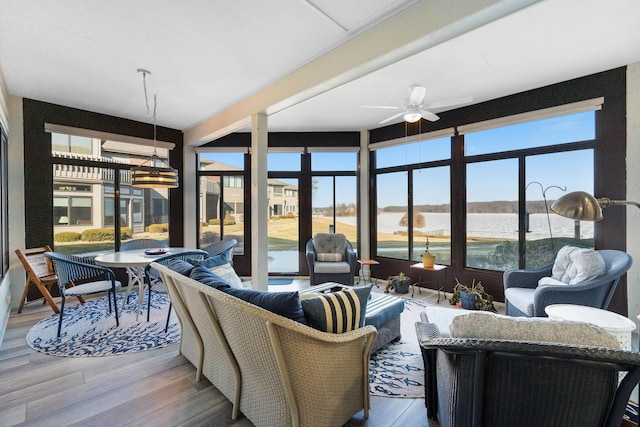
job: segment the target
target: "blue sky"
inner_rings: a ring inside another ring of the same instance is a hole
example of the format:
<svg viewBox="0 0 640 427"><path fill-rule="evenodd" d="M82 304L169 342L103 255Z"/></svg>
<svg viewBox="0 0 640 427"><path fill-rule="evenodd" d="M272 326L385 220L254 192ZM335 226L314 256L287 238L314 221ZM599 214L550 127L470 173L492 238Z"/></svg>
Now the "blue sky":
<svg viewBox="0 0 640 427"><path fill-rule="evenodd" d="M465 134L465 148L467 156L595 139L595 111L579 113ZM555 199L566 193L557 187L566 188L566 192L581 190L593 193L593 154L591 150L533 156L527 159L527 200L542 200L542 191L546 190L547 199ZM470 164L467 170L468 201L517 200L517 188L518 166L517 158L496 161ZM449 137L381 149L377 153L378 167L385 167L447 159L451 156ZM419 185L420 192L414 195L416 204L428 203L432 204L449 203L448 167L417 172L414 178ZM379 182L378 201L380 207L391 205L406 204L406 172L382 178ZM356 170L356 153L312 153L312 169L317 171L338 170ZM288 171L299 171L300 154L295 153L279 154L269 154L268 163L269 170ZM336 186L338 204L355 198L355 186L347 179ZM319 206L331 205L330 186L322 183L314 195L314 205ZM215 157L218 161L242 168L242 155L234 153L216 153Z"/></svg>

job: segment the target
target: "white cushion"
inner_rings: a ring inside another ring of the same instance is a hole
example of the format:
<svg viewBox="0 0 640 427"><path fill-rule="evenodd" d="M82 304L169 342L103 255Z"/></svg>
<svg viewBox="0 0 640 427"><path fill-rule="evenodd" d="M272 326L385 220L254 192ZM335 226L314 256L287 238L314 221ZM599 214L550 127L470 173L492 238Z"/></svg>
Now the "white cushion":
<svg viewBox="0 0 640 427"><path fill-rule="evenodd" d="M100 280L102 281L97 281L85 283L71 287L67 287L64 292L66 296L74 296L91 294L93 293L111 290L112 286L112 282L109 280ZM119 281L116 281L115 284L116 289L120 289L122 285Z"/></svg>
<svg viewBox="0 0 640 427"><path fill-rule="evenodd" d="M534 309L533 305L534 295L535 289L529 288L521 288L511 287L506 289L505 290L505 298L509 303L520 311L530 316L534 316Z"/></svg>
<svg viewBox="0 0 640 427"><path fill-rule="evenodd" d="M559 286L568 285L568 283L562 282L551 277L542 277L538 282L538 286Z"/></svg>
<svg viewBox="0 0 640 427"><path fill-rule="evenodd" d="M450 326L450 335L455 338L471 338L496 339L513 341L544 342L558 343L620 349L619 341L602 328L585 322L564 321L545 318L529 318L504 316L488 312L472 312L466 315L454 317Z"/></svg>
<svg viewBox="0 0 640 427"><path fill-rule="evenodd" d="M558 253L552 269L552 278L564 283L575 284L595 278L605 273L605 263L602 257L598 252L591 249L581 248L570 246L564 246Z"/></svg>
<svg viewBox="0 0 640 427"><path fill-rule="evenodd" d="M229 283L232 287L237 288L244 288L242 281L233 268L230 263L226 263L221 265L209 268L210 272L211 271L224 280Z"/></svg>

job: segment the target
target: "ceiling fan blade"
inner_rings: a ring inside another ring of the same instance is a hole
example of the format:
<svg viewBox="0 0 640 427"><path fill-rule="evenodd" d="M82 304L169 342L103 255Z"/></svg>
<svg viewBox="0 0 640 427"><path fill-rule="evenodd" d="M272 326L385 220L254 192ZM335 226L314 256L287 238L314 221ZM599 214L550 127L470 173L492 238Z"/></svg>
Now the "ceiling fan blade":
<svg viewBox="0 0 640 427"><path fill-rule="evenodd" d="M404 113L405 112L402 112L395 114L379 122L379 124L383 124L388 122L394 119L403 115Z"/></svg>
<svg viewBox="0 0 640 427"><path fill-rule="evenodd" d="M426 93L426 89L425 87L416 85L417 86L412 86L409 98L409 105L413 106L417 106L421 104L423 100Z"/></svg>
<svg viewBox="0 0 640 427"><path fill-rule="evenodd" d="M470 103L473 101L473 97L462 97L458 98L453 98L437 101L430 104L427 107L431 109L442 108L446 107L462 105Z"/></svg>
<svg viewBox="0 0 640 427"><path fill-rule="evenodd" d="M420 111L424 119L428 120L432 122L439 120L439 116L429 111L422 109Z"/></svg>
<svg viewBox="0 0 640 427"><path fill-rule="evenodd" d="M399 107L393 106L375 106L363 105L362 108L370 108L387 109L399 109Z"/></svg>

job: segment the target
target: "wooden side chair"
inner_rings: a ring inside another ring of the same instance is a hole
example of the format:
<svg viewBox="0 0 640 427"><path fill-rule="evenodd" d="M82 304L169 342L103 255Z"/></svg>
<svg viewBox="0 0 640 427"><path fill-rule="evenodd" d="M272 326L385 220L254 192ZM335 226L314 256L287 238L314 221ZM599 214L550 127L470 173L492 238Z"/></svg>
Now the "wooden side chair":
<svg viewBox="0 0 640 427"><path fill-rule="evenodd" d="M58 307L50 293L53 286L57 286L57 280L53 266L50 260L44 256L44 253L52 249L48 246L22 250L16 248L15 252L22 263L27 275L26 281L18 312L21 313L27 298L30 287L35 285L44 298L43 304L48 303L57 315L60 311Z"/></svg>

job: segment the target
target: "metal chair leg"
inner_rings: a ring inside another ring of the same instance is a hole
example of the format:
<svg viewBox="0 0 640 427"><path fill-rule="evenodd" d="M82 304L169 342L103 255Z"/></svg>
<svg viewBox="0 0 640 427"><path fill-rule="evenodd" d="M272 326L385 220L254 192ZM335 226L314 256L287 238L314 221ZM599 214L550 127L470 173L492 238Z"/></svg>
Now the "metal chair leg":
<svg viewBox="0 0 640 427"><path fill-rule="evenodd" d="M58 339L60 337L61 331L62 322L64 309L65 304L65 300L64 295L62 295L61 300L61 304L59 318L57 335Z"/></svg>

